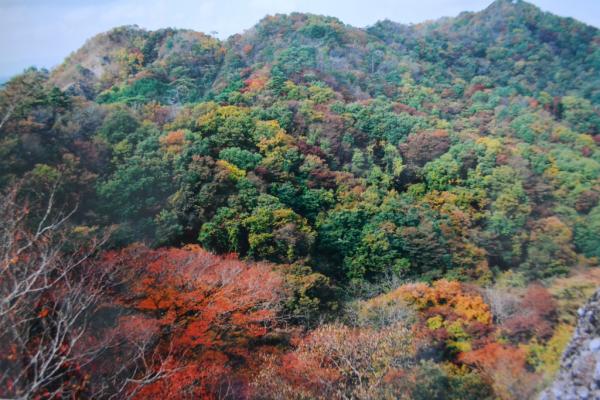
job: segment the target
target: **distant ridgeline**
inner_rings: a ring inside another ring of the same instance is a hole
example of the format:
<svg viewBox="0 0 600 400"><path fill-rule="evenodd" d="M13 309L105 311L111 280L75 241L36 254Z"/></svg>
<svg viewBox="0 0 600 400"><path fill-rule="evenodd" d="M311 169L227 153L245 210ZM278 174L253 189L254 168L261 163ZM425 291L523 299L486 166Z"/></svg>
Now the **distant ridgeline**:
<svg viewBox="0 0 600 400"><path fill-rule="evenodd" d="M546 13L523 1L498 0L483 11L409 26L385 20L365 29L351 27L334 18L300 13L264 17L254 28L223 41L191 30L165 29L150 32L129 25L94 37L51 73L29 70L8 82L0 95L0 186L24 176L33 193L43 193L48 186L57 185L62 204L78 203L76 222L86 226L118 226L111 243L114 247L141 240L152 246L197 243L216 253L238 253L242 258L301 265L341 284L390 278L432 280L442 278L488 282L510 269L525 281L565 274L573 267L595 265L600 254L600 113L600 32L594 27Z"/></svg>

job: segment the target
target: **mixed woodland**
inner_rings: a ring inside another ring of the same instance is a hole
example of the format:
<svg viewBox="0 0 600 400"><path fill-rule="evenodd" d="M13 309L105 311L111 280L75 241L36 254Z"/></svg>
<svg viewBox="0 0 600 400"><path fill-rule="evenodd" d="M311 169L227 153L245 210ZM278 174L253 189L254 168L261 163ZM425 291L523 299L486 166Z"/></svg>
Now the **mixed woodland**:
<svg viewBox="0 0 600 400"><path fill-rule="evenodd" d="M0 397L18 399L523 399L534 398L552 379L577 321L577 310L600 284L600 30L571 19L549 14L524 1L497 0L483 11L408 26L385 20L366 28L354 28L333 17L297 13L267 16L251 29L222 41L195 31L167 28L153 32L129 25L95 36L52 71L31 68L1 85L0 102Z"/></svg>

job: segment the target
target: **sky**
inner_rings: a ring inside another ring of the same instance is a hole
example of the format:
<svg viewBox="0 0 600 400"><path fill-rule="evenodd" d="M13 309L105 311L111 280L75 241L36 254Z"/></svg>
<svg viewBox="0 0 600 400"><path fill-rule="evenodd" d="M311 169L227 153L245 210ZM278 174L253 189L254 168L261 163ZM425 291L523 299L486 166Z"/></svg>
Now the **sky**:
<svg viewBox="0 0 600 400"><path fill-rule="evenodd" d="M479 11L488 6L493 0L0 0L0 81L20 72L30 66L51 68L61 63L64 58L83 45L86 39L117 26L134 24L150 30L169 27L192 29L212 34L222 39L250 28L267 14L286 13L297 11L334 16L353 26L365 27L385 18L402 23L416 23L445 16L456 16L462 11ZM600 28L600 0L529 0L544 10L563 16L570 16Z"/></svg>

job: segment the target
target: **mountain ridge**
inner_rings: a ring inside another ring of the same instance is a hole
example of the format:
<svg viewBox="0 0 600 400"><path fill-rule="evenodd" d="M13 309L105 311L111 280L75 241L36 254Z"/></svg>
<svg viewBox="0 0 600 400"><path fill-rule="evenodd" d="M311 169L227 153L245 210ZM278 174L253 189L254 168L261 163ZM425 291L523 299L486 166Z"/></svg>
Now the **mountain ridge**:
<svg viewBox="0 0 600 400"><path fill-rule="evenodd" d="M598 29L573 20L556 16L523 1L498 0L480 12L471 12L413 25L406 25L384 20L365 28L356 28L343 23L337 18L304 13L279 14L265 17L254 26L223 41L192 30L165 29L149 31L135 27L119 27L91 38L51 73L51 83L90 98L128 79L136 79L137 74L148 75L150 68L169 61L164 58L173 58L177 51L169 52L164 47L170 43L181 41L179 52L190 52L189 60L178 60L177 66L187 68L197 62L208 71L198 71L192 78L202 78L201 89L194 95L201 97L223 85L218 76L223 71L227 77L240 73L243 68L260 69L260 64L272 62L274 57L289 47L292 38L295 46L320 49L316 53L316 71L326 76L356 98L373 96L374 91L365 85L349 83L347 79L356 80L368 72L381 82L391 73L401 74L408 71L418 83L424 71L448 81L457 78L468 80L490 68L492 62L502 73L494 78L494 84L506 85L514 72L524 74L526 85L531 85L530 73L520 71L528 68L527 55L531 48L539 48L545 64L555 64L566 78L576 72L589 81L583 89L595 104L600 96L597 83L600 38ZM537 82L535 90L546 90L555 95L565 95L566 91L555 86L550 76ZM518 43L520 48L513 60L507 60L503 55L512 42ZM427 46L433 41L440 42L445 53L433 55ZM167 70L159 80L169 84L179 77ZM560 35L553 31L553 26L565 27L573 31ZM569 71L567 63L586 66L582 71ZM464 57L474 57L476 65L461 65ZM538 70L534 74L545 76L542 64L533 60ZM442 68L432 71L431 63L441 62ZM574 54L559 54L572 47ZM150 60L153 52L158 52L156 60ZM565 46L577 40L578 46ZM363 48L368 42L371 50ZM149 72L159 75L165 71Z"/></svg>

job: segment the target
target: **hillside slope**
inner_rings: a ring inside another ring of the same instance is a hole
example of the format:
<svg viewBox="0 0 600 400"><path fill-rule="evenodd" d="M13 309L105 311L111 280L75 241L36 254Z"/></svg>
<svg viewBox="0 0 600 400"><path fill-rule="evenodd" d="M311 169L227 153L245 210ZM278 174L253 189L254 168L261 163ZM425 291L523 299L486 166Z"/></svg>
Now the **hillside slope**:
<svg viewBox="0 0 600 400"><path fill-rule="evenodd" d="M497 0L483 11L407 26L385 20L367 28L354 28L333 17L297 13L265 17L251 29L222 41L194 31L173 29L148 31L132 26L118 28L92 38L53 72L31 69L7 82L0 91L0 187L5 194L3 233L14 246L4 247L2 274L10 274L18 264L24 271L47 251L68 256L107 232L106 253L92 255L95 263L127 274L101 306L136 313L128 333L146 338L151 363L130 365L108 384L105 377L77 371L63 380L78 390L116 388L131 370L140 376L118 389L147 398L223 398L299 398L531 399L551 381L576 322L576 310L600 283L600 31L577 21L548 14L523 1ZM39 302L60 303L63 294L44 287L38 300L24 304L29 320L46 327L53 316ZM49 203L57 218L70 217L52 241L33 232L44 222ZM32 237L40 254L16 258L19 239ZM0 365L17 365L10 344ZM100 366L119 363L110 353ZM210 272L210 259L226 266ZM155 329L149 332L141 321L154 321ZM241 283L227 276L250 276ZM217 286L205 286L207 273Z"/></svg>

